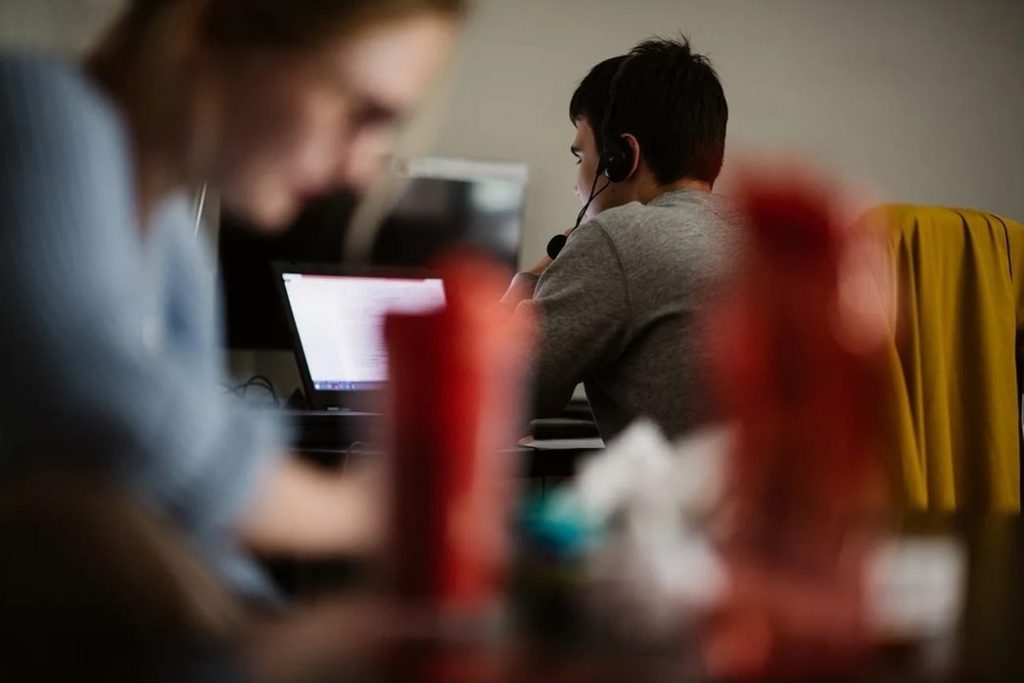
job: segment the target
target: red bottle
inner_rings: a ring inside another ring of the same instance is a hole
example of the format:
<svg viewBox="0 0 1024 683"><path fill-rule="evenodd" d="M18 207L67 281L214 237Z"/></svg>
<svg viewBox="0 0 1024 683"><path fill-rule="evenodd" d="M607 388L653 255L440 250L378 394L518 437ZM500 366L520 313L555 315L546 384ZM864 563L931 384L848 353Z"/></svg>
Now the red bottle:
<svg viewBox="0 0 1024 683"><path fill-rule="evenodd" d="M499 601L508 546L507 531L515 469L518 465L506 451L514 444L521 414L522 369L529 350L529 325L497 304L509 279L502 270L470 258L448 261L439 271L445 282L447 307L427 314L389 316L384 327L389 355L393 438L391 458L391 522L390 555L397 594L404 603L439 609L442 614L474 616L488 613Z"/></svg>
<svg viewBox="0 0 1024 683"><path fill-rule="evenodd" d="M859 286L871 278L861 257L864 236L853 234L834 219L835 192L811 182L761 182L748 184L743 203L749 238L747 259L710 328L715 339L717 383L726 413L739 425L739 439L731 458L731 474L726 497L724 550L732 578L733 594L710 629L706 651L709 668L716 674L791 678L814 677L855 672L865 654L863 573L884 504L880 430L880 335L885 326L873 318L871 292Z"/></svg>

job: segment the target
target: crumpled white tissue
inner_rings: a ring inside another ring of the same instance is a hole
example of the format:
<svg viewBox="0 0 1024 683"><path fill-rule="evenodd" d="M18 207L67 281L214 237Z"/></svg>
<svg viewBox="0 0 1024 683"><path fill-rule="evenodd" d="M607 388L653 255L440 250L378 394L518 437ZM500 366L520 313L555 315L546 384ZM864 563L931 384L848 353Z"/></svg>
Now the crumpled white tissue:
<svg viewBox="0 0 1024 683"><path fill-rule="evenodd" d="M668 441L651 421L641 420L631 426L602 452L584 464L571 489L575 499L589 518L614 526L613 534L593 559L593 577L613 590L616 599L609 601L635 621L655 630L671 628L720 601L727 588L727 572L709 537L706 525L723 492L726 464L734 433L729 426L710 427L674 443Z"/></svg>

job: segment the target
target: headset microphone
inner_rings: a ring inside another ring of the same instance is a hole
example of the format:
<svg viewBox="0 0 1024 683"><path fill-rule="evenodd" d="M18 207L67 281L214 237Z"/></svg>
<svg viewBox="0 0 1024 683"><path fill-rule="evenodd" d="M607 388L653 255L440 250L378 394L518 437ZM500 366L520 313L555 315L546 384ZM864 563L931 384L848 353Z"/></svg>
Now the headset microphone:
<svg viewBox="0 0 1024 683"><path fill-rule="evenodd" d="M568 238L566 234L557 234L550 239L546 247L546 252L549 258L553 260L555 259L564 247Z"/></svg>

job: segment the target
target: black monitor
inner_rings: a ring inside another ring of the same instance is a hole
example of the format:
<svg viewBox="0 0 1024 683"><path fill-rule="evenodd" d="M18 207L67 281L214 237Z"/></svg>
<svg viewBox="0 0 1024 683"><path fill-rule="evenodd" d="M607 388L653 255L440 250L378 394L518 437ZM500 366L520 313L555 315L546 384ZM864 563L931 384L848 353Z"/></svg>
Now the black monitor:
<svg viewBox="0 0 1024 683"><path fill-rule="evenodd" d="M400 267L424 267L432 263L441 252L455 244L467 246L492 257L512 270L516 269L520 252L525 194L526 166L514 163L480 162L458 159L426 158L413 161L400 171L404 177L404 188L390 214L382 223L374 241L372 262L377 265Z"/></svg>

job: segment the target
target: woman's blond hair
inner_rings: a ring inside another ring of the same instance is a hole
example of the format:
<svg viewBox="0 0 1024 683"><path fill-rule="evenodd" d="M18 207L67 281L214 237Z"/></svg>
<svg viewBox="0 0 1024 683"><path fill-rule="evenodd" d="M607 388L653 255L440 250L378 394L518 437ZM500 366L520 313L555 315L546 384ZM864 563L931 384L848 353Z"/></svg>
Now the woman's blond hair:
<svg viewBox="0 0 1024 683"><path fill-rule="evenodd" d="M132 0L122 20L121 29L131 33L143 33L146 26L166 10L190 1L195 3L200 13L202 30L214 44L227 47L302 48L313 47L339 36L356 32L368 26L422 14L431 14L454 19L460 18L466 11L469 0Z"/></svg>

